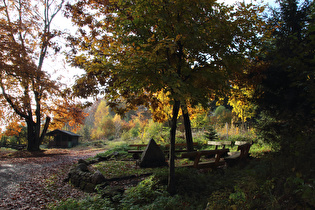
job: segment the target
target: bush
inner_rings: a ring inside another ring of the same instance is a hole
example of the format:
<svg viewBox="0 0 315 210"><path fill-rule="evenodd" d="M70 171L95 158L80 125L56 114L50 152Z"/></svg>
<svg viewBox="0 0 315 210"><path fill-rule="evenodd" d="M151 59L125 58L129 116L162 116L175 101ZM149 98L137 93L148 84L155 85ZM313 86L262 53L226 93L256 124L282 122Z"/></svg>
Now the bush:
<svg viewBox="0 0 315 210"><path fill-rule="evenodd" d="M166 189L168 173L168 171L163 169L164 170L155 171L153 176L152 176L138 184L136 187L130 189L125 193L124 197L121 201L120 209L168 209L172 210L181 209L203 209L206 204L206 199L201 195L208 195L204 192L207 192L207 186L205 181L207 181L207 174L198 174L197 170L191 169L182 169L176 170L176 177L178 177L176 185L178 188L178 194L174 196L170 196Z"/></svg>
<svg viewBox="0 0 315 210"><path fill-rule="evenodd" d="M154 176L151 176L138 184L137 186L129 189L126 193L124 197L121 201L124 208L131 209L139 209L139 207L146 205L153 202L155 199L163 194L164 189L157 185L157 180L154 179Z"/></svg>
<svg viewBox="0 0 315 210"><path fill-rule="evenodd" d="M93 210L110 210L115 209L113 205L111 204L110 200L102 198L98 195L97 196L89 197L80 200L70 199L69 199L60 203L58 206L50 206L51 209L58 210L84 210L88 209Z"/></svg>

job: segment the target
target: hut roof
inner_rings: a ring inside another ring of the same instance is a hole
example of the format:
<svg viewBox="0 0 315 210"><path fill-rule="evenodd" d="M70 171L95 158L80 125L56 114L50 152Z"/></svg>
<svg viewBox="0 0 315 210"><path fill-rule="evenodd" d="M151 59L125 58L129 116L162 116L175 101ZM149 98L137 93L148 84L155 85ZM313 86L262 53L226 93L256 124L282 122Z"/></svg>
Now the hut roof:
<svg viewBox="0 0 315 210"><path fill-rule="evenodd" d="M79 137L81 136L72 132L58 129L56 129L54 130L45 134L48 136L54 136L54 135L62 133L70 136L75 136Z"/></svg>

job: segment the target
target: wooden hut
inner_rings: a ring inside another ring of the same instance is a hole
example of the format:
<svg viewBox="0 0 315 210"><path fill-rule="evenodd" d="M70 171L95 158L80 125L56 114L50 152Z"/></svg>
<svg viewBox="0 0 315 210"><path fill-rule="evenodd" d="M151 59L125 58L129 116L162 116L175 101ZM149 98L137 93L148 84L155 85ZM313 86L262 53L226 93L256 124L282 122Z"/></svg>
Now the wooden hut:
<svg viewBox="0 0 315 210"><path fill-rule="evenodd" d="M66 148L70 148L75 146L78 145L78 142L80 135L74 133L69 131L59 130L61 129L56 129L56 130L49 132L45 135L49 136L53 136L53 141L50 141L48 147Z"/></svg>

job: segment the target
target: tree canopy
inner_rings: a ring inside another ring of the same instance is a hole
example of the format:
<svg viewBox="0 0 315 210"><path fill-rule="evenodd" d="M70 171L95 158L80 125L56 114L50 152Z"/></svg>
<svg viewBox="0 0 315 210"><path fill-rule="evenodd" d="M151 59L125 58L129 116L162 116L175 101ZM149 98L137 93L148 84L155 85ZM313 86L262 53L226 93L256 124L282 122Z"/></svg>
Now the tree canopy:
<svg viewBox="0 0 315 210"><path fill-rule="evenodd" d="M70 38L78 53L73 59L73 64L86 69L86 74L77 81L76 90L82 96L86 96L92 93L105 93L113 104L118 105L122 97L127 100L127 106L151 101L153 105L156 98L152 94L161 91L165 93L170 92L169 96L183 102L189 101L194 104L199 103L206 105L210 97L229 88L228 79L241 72L244 61L244 56L250 56L251 50L250 44L257 42L256 36L259 30L257 8L241 4L236 8L224 6L213 1L106 1L102 2L88 1L81 1L76 4L68 7L72 13L72 19L79 25L84 27L79 30L79 38Z"/></svg>
<svg viewBox="0 0 315 210"><path fill-rule="evenodd" d="M57 2L49 0L35 2L24 0L15 1L9 0L1 0L0 19L0 83L1 93L0 95L1 105L3 109L11 108L13 114L17 115L26 122L28 137L28 150L39 150L39 146L43 139L51 119L52 109L59 112L63 110L70 114L72 109L60 109L60 101L63 104L70 104L69 92L62 90L62 85L55 81L51 80L50 75L43 68L43 62L52 48L54 53L59 49L53 39L60 34L57 30L50 29L52 22L56 14L60 11L64 1ZM46 119L44 127L42 130L44 117Z"/></svg>
<svg viewBox="0 0 315 210"><path fill-rule="evenodd" d="M268 21L269 28L268 39L264 44L263 53L259 55L262 61L268 64L267 68L263 73L263 79L256 89L256 100L260 111L265 115L261 128L265 139L279 144L282 150L292 155L311 154L314 143L314 126L315 114L314 109L315 105L314 68L314 43L314 1L308 1L298 2L294 0L280 1L280 8L274 10L272 15Z"/></svg>
<svg viewBox="0 0 315 210"><path fill-rule="evenodd" d="M235 7L230 7L209 0L157 1L116 1L80 1L72 5L68 5L69 14L76 25L80 26L77 37L69 37L74 54L69 54L72 58L73 65L83 68L87 72L77 82L75 88L77 94L86 97L92 94L105 93L111 107L115 107L117 112L122 113L136 105L143 104L154 108L159 101L155 94L159 92L167 93L173 108L173 113L171 135L171 144L175 143L176 120L181 103L185 114L187 104L194 105L201 104L206 107L210 99L217 95L225 95L230 88L230 81L238 74L242 74L242 66L255 50L253 46L259 42L258 36L260 29L259 7L240 3ZM126 106L122 108L122 100ZM171 165L173 160L169 159Z"/></svg>

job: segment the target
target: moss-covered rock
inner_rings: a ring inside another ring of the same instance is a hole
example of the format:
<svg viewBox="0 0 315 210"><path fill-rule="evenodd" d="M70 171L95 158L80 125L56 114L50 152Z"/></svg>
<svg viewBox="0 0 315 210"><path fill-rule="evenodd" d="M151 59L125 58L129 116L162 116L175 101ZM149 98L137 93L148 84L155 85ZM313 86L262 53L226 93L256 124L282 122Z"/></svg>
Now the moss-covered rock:
<svg viewBox="0 0 315 210"><path fill-rule="evenodd" d="M88 169L88 163L83 160L79 160L79 163L75 165L71 168L65 181L70 182L73 186L77 187L86 192L93 192L97 191L95 189L96 185L101 184L104 182L106 182L106 178L102 175L100 171L95 171L97 172L93 173Z"/></svg>

